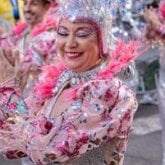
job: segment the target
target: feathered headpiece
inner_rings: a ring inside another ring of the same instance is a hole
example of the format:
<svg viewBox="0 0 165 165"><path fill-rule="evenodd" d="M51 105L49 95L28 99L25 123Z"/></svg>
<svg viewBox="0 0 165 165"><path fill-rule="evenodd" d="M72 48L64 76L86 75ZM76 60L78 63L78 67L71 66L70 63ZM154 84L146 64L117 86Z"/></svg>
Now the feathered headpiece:
<svg viewBox="0 0 165 165"><path fill-rule="evenodd" d="M58 19L66 18L71 21L76 22L81 22L90 23L95 26L96 30L99 32L98 35L102 42L101 45L102 52L103 54L107 54L111 48L113 44L112 25L112 21L113 17L115 14L116 10L119 6L119 4L121 8L126 1L127 0L57 0L58 5L59 3L59 8L56 14Z"/></svg>

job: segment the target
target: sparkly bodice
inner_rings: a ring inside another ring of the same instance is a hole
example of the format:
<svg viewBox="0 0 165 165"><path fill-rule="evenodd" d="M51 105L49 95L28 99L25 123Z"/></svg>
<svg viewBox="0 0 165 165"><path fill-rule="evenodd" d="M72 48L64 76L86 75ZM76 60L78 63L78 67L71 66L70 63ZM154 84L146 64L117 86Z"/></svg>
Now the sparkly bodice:
<svg viewBox="0 0 165 165"><path fill-rule="evenodd" d="M65 69L60 75L56 83L54 89L53 87L52 93L54 97L52 98L51 99L44 109L43 113L47 116L51 116L52 111L55 109L56 109L55 106L57 102L58 99L65 89L75 89L83 84L93 80L99 75L99 72L100 70L105 68L107 61L103 60L100 65L92 68L92 69L85 72L76 73L69 69ZM65 100L63 103L64 104ZM69 107L69 102L68 105Z"/></svg>

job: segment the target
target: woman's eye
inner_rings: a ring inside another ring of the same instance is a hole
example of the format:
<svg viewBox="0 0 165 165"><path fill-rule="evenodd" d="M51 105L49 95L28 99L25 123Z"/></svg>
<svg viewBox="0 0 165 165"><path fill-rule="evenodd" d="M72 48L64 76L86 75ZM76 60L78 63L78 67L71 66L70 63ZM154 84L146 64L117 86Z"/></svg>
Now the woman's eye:
<svg viewBox="0 0 165 165"><path fill-rule="evenodd" d="M56 33L60 36L64 36L62 37L68 36L68 33L64 32L58 32Z"/></svg>
<svg viewBox="0 0 165 165"><path fill-rule="evenodd" d="M77 33L76 36L79 37L80 37L84 38L89 36L89 33Z"/></svg>
<svg viewBox="0 0 165 165"><path fill-rule="evenodd" d="M80 32L75 35L78 37L85 38L90 36L91 35L95 33L92 32Z"/></svg>

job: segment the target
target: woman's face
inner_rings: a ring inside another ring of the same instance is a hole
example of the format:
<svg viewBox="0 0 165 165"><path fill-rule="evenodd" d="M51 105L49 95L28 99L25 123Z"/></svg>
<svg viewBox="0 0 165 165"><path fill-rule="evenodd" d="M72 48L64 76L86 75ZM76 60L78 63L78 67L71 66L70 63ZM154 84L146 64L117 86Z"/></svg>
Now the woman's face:
<svg viewBox="0 0 165 165"><path fill-rule="evenodd" d="M96 65L100 57L99 52L99 46L98 42L97 33L94 27L91 25L87 23L75 23L71 22L66 19L62 19L60 23L57 32L58 33L57 38L57 47L61 57L68 68L69 68L76 72L81 72L86 71L90 69Z"/></svg>

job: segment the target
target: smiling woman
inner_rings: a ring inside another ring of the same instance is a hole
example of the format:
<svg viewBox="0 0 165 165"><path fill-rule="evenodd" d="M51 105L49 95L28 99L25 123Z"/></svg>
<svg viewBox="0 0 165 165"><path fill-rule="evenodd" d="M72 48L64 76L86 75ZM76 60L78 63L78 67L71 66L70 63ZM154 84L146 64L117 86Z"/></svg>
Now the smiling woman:
<svg viewBox="0 0 165 165"><path fill-rule="evenodd" d="M97 65L97 64L100 60L99 43L96 30L93 26L87 23L78 23L70 22L67 20L62 20L59 25L59 27L57 31L57 46L59 50L59 53L66 65L74 71L77 72L82 72L88 70Z"/></svg>
<svg viewBox="0 0 165 165"><path fill-rule="evenodd" d="M57 27L57 47L61 60L57 66L46 66L40 76L38 81L31 94L26 100L22 100L20 108L20 96L16 95L15 99L9 99L5 96L11 96L12 89L5 88L1 88L1 97L3 101L0 106L2 124L0 130L0 151L9 158L14 158L27 155L35 165L47 165L51 163L73 165L81 164L81 157L86 160L85 165L89 165L93 164L98 165L122 165L127 143L129 131L131 126L134 114L137 108L137 102L134 93L118 79L113 76L137 56L136 50L137 46L134 42L126 46L122 41L112 50L113 46L111 28L111 9L113 8L111 0L96 0L60 0L57 13L59 20ZM89 155L94 154L101 148L100 158L98 162ZM24 113L21 113L22 108Z"/></svg>

